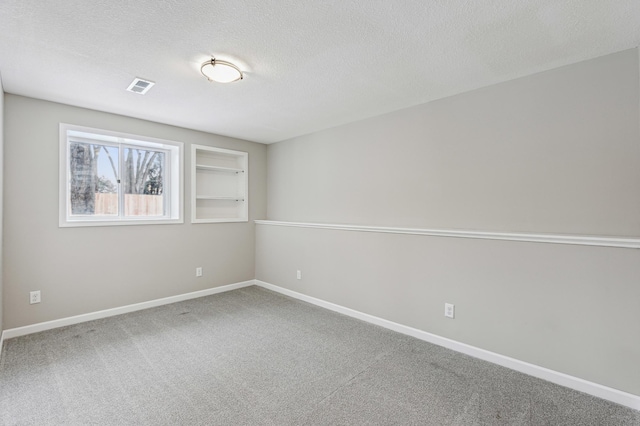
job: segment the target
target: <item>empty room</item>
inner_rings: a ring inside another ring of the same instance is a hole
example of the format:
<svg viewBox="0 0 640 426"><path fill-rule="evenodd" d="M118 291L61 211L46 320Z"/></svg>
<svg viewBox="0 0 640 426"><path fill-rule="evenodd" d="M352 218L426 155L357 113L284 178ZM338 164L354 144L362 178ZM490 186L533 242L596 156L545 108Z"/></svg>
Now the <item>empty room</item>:
<svg viewBox="0 0 640 426"><path fill-rule="evenodd" d="M0 8L0 425L640 425L640 4L637 0L327 1L240 1L2 0Z"/></svg>

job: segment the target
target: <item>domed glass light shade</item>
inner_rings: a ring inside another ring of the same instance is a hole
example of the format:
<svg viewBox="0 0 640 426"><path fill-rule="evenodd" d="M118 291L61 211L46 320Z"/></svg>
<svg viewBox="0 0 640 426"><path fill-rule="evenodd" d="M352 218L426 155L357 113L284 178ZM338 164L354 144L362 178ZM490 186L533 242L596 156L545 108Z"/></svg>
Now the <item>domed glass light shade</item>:
<svg viewBox="0 0 640 426"><path fill-rule="evenodd" d="M207 61L202 64L201 69L202 74L210 81L213 81L221 83L228 83L243 79L243 73L237 66L229 62L213 58Z"/></svg>

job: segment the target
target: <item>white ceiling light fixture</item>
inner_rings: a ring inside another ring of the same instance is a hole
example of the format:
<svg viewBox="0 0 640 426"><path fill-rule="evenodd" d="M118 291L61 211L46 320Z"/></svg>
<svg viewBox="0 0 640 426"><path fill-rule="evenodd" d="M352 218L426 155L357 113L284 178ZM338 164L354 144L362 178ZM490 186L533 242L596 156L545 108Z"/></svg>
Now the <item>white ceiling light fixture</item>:
<svg viewBox="0 0 640 426"><path fill-rule="evenodd" d="M229 62L212 58L201 65L201 72L209 81L213 81L221 83L228 83L243 79L244 76L241 70L235 65Z"/></svg>

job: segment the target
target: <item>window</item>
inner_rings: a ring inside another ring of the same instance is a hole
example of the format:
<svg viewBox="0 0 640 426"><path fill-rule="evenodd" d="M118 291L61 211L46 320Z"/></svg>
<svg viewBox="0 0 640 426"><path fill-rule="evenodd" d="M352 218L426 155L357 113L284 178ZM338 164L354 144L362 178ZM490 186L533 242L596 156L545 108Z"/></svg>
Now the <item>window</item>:
<svg viewBox="0 0 640 426"><path fill-rule="evenodd" d="M183 223L182 183L183 167L183 147L182 143L61 124L60 129L60 227L174 223Z"/></svg>

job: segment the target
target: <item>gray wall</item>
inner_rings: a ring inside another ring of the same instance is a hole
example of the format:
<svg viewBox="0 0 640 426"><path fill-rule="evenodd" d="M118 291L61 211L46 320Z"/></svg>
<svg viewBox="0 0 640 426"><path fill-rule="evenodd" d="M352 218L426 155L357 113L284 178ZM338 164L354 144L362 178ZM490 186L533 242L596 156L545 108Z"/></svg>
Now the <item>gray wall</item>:
<svg viewBox="0 0 640 426"><path fill-rule="evenodd" d="M268 219L273 220L426 228L640 237L640 183L639 62L637 49L633 49L299 138L268 146ZM368 233L258 225L257 230L256 278L264 281L406 325L621 390L640 395L640 339L640 251L629 249ZM444 302L456 304L456 320L448 320L443 316ZM295 269L302 269L303 280L295 280Z"/></svg>
<svg viewBox="0 0 640 426"><path fill-rule="evenodd" d="M2 333L4 321L3 320L3 281L2 277L3 273L3 236L3 178L4 174L3 170L4 136L4 94L1 74L0 77L0 334Z"/></svg>
<svg viewBox="0 0 640 426"><path fill-rule="evenodd" d="M255 228L252 220L266 217L266 147L260 144L109 114L7 94L5 98L5 179L4 240L6 249L4 255L4 325L6 329L249 280L254 279ZM185 142L185 224L159 225L58 228L58 159L60 122ZM212 224L190 224L190 147L192 143L228 148L248 152L250 163L250 221L246 223ZM29 290L42 290L42 303L34 305L28 303ZM194 270L199 266L204 267L204 276L196 279Z"/></svg>
<svg viewBox="0 0 640 426"><path fill-rule="evenodd" d="M637 49L616 54L497 85L269 146L268 214L270 219L449 229L617 235L640 235L640 179L638 131L638 66Z"/></svg>

